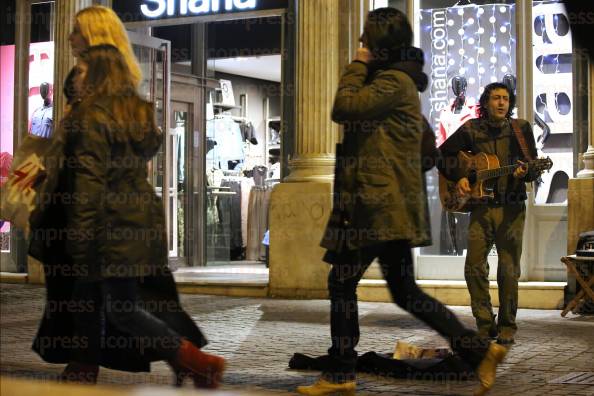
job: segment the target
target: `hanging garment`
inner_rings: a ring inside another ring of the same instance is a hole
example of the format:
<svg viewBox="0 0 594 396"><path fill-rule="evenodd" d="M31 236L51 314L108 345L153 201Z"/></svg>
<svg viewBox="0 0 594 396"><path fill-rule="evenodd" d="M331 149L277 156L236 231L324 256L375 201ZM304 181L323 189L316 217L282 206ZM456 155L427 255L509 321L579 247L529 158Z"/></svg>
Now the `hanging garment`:
<svg viewBox="0 0 594 396"><path fill-rule="evenodd" d="M253 168L253 179L256 186L258 186L262 187L265 185L265 181L267 177L267 167L263 166L260 165Z"/></svg>
<svg viewBox="0 0 594 396"><path fill-rule="evenodd" d="M228 204L224 216L228 216L229 232L229 238L230 260L239 260L243 258L243 252L241 214L241 183L237 180L233 180L223 179L221 186L224 187L230 187L228 191L234 193L234 195L229 195Z"/></svg>
<svg viewBox="0 0 594 396"><path fill-rule="evenodd" d="M248 232L246 254L246 260L253 260L266 261L266 246L261 243L268 228L268 213L270 197L272 191L272 187L262 187L254 186L250 194L248 216Z"/></svg>
<svg viewBox="0 0 594 396"><path fill-rule="evenodd" d="M249 121L245 122L242 122L240 125L241 134L244 141L248 141L252 144L257 145L258 141L255 134L255 130L252 123Z"/></svg>
<svg viewBox="0 0 594 396"><path fill-rule="evenodd" d="M247 248L248 223L249 200L251 189L254 185L254 181L253 178L246 177L242 177L241 180L241 228L242 244L242 248Z"/></svg>
<svg viewBox="0 0 594 396"><path fill-rule="evenodd" d="M242 162L244 159L244 151L243 140L239 125L229 117L220 117L207 121L207 130L206 134L207 138L216 142L216 145L208 152L206 160L207 162L207 168L216 168L228 170L230 161L238 161Z"/></svg>

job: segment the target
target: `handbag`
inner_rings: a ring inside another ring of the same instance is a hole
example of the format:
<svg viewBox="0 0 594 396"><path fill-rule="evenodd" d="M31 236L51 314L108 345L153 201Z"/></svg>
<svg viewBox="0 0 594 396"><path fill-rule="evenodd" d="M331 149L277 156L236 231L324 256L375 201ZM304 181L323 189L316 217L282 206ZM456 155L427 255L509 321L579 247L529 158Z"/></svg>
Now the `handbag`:
<svg viewBox="0 0 594 396"><path fill-rule="evenodd" d="M63 166L64 158L64 136L60 127L50 139L30 135L26 136L22 143L16 150L8 178L0 188L0 219L8 221L14 226L22 230L27 238L31 229L36 227L40 223L42 213L51 203L58 182L59 174Z"/></svg>

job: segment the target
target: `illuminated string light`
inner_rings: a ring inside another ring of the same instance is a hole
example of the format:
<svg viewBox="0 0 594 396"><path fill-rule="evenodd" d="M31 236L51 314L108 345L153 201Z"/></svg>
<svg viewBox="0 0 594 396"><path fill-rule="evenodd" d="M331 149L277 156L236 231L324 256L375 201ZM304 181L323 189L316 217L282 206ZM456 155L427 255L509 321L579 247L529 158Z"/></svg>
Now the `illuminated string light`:
<svg viewBox="0 0 594 396"><path fill-rule="evenodd" d="M495 15L496 13L496 6L492 6L492 14L489 20L491 23L491 35L490 39L491 47L490 67L491 71L491 79L490 77L491 82L495 82L492 80L495 79L496 82L496 69L497 57L495 56L496 52L496 48L495 44L497 40L496 33L496 29L495 25L496 19Z"/></svg>
<svg viewBox="0 0 594 396"><path fill-rule="evenodd" d="M482 7L476 6L477 11L477 28L478 26L477 33L478 33L477 38L477 67L478 65L477 71L478 83L479 87L482 83L482 76L481 69L484 71L482 67L481 59L481 55L484 53L484 49L481 45L481 40L485 30L481 25L481 17L484 13L484 9Z"/></svg>
<svg viewBox="0 0 594 396"><path fill-rule="evenodd" d="M459 33L462 32L461 37L462 35L461 42L461 48L459 52L460 56L461 56L459 73L462 75L465 74L466 70L465 65L465 54L466 52L464 46L465 37L464 34L464 10L465 9L461 8L458 10L458 14L460 17L460 24L462 27L459 31Z"/></svg>

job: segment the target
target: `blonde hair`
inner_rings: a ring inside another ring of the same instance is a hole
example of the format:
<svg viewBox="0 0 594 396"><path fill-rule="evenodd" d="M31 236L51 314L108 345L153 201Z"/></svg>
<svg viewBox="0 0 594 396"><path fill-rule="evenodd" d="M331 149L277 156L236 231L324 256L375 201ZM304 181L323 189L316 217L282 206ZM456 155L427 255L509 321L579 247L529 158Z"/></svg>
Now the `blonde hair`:
<svg viewBox="0 0 594 396"><path fill-rule="evenodd" d="M113 10L103 6L93 5L82 10L77 13L75 18L79 25L80 31L89 46L106 45L111 45L117 48L121 53L130 71L135 88L138 88L142 79L142 73L137 60L134 54L125 28L122 22Z"/></svg>

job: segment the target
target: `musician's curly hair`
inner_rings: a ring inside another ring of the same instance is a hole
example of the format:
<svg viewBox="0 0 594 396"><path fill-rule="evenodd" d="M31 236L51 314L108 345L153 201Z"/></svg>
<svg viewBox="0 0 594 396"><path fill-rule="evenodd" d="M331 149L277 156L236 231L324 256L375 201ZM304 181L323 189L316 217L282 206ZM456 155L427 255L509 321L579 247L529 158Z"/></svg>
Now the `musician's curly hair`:
<svg viewBox="0 0 594 396"><path fill-rule="evenodd" d="M479 101L479 118L488 118L488 114L487 105L491 92L496 89L504 89L508 91L509 97L509 108L505 118L511 118L512 113L516 103L516 97L513 91L506 85L500 82L493 82L495 83L488 84L481 95Z"/></svg>

